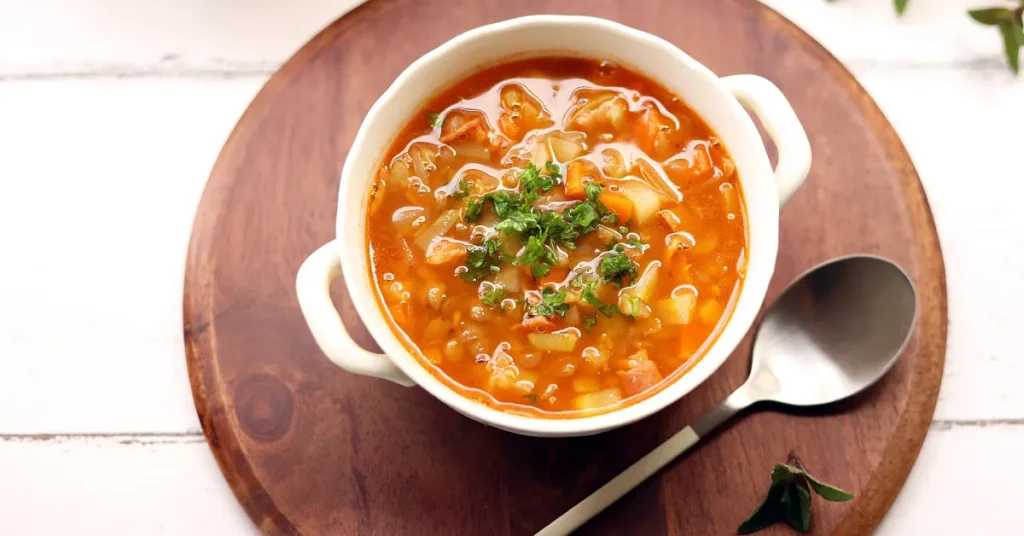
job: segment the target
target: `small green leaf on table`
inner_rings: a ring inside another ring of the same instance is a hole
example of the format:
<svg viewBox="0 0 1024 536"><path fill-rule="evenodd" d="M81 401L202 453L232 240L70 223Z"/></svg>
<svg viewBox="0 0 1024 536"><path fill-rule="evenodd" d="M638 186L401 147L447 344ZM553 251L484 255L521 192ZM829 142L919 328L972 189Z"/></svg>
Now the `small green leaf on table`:
<svg viewBox="0 0 1024 536"><path fill-rule="evenodd" d="M840 502L851 500L853 495L841 489L822 482L806 472L797 460L793 459L791 465L777 463L773 469L771 476L772 483L765 497L749 517L741 523L737 530L738 534L747 534L761 530L783 520L802 534L810 531L811 515L811 490L827 501Z"/></svg>

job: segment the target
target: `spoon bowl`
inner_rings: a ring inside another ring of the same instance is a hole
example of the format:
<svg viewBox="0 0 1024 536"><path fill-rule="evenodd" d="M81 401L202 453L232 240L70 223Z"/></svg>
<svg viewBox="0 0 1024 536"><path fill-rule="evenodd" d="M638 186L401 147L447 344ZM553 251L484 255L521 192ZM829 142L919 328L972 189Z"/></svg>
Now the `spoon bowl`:
<svg viewBox="0 0 1024 536"><path fill-rule="evenodd" d="M914 288L907 274L892 262L874 256L855 256L836 259L804 273L786 289L766 314L755 336L751 373L748 380L750 396L758 400L769 400L793 406L810 406L831 403L853 396L875 383L894 365L910 338L916 315L916 301Z"/></svg>

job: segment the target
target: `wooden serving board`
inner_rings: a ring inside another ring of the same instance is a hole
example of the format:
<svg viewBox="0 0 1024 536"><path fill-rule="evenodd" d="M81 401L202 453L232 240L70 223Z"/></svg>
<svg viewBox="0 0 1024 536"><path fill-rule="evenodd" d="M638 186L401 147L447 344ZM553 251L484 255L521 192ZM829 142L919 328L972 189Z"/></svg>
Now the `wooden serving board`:
<svg viewBox="0 0 1024 536"><path fill-rule="evenodd" d="M815 500L812 534L870 534L893 501L913 465L931 419L942 373L946 335L946 300L943 263L932 218L918 176L895 132L850 73L805 33L754 0L630 1L373 0L325 28L272 77L241 118L216 163L197 214L188 256L184 295L184 332L194 400L206 437L230 485L253 520L268 534L530 535L727 395L746 378L750 340L702 387L655 416L625 428L594 437L558 440L519 437L469 421L419 389L349 374L329 362L317 348L299 312L294 289L295 272L308 253L333 238L340 169L364 113L403 68L425 52L461 32L486 23L533 13L591 14L619 21L670 40L720 74L755 73L774 81L789 98L809 134L814 153L812 176L782 212L780 256L768 301L801 271L837 255L866 252L891 257L911 274L919 292L919 316L913 341L896 367L874 390L827 411L788 415L769 410L749 414L713 436L580 530L587 535L731 534L767 490L772 464L795 454L813 474L858 494L854 501L837 505ZM359 343L376 348L354 313L339 279L333 288L337 304ZM778 525L764 534L788 534Z"/></svg>

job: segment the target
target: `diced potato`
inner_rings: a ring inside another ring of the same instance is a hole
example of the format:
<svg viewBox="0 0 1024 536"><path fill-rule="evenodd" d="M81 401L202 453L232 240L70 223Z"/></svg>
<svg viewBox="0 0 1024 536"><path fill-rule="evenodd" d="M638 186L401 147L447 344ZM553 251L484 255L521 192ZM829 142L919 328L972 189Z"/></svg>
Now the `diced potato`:
<svg viewBox="0 0 1024 536"><path fill-rule="evenodd" d="M610 352L605 351L603 352L597 348L593 347L588 347L583 350L582 355L583 361L598 370L603 369L609 360Z"/></svg>
<svg viewBox="0 0 1024 536"><path fill-rule="evenodd" d="M523 394L527 394L531 393L535 390L539 375L534 372L526 370L519 370L518 375L518 379L515 384L514 388Z"/></svg>
<svg viewBox="0 0 1024 536"><path fill-rule="evenodd" d="M423 336L425 340L430 342L443 340L451 334L451 321L438 317L433 319L429 322L424 330Z"/></svg>
<svg viewBox="0 0 1024 536"><path fill-rule="evenodd" d="M472 161L481 162L489 162L491 158L490 149L486 146L481 144L465 142L467 143L452 143L450 146L459 157Z"/></svg>
<svg viewBox="0 0 1024 536"><path fill-rule="evenodd" d="M657 303L656 310L656 314L663 324L668 325L685 325L689 324L693 316L697 301L696 296L688 287L681 287L688 290L685 291L673 292L672 296Z"/></svg>
<svg viewBox="0 0 1024 536"><path fill-rule="evenodd" d="M661 265L660 261L652 261L633 285L624 289L619 293L618 306L621 312L626 315L641 318L649 316L651 309L649 305L656 287L658 279L658 273Z"/></svg>
<svg viewBox="0 0 1024 536"><path fill-rule="evenodd" d="M570 352L574 349L576 344L580 337L580 333L578 329L574 328L569 328L550 333L532 333L528 334L528 341L535 347L541 350L560 352Z"/></svg>
<svg viewBox="0 0 1024 536"><path fill-rule="evenodd" d="M407 235L409 234L426 220L426 211L423 207L417 206L406 206L395 211L392 215L392 221L400 234Z"/></svg>
<svg viewBox="0 0 1024 536"><path fill-rule="evenodd" d="M695 240L696 244L689 250L696 255L706 255L715 251L718 245L718 239L717 235L706 233Z"/></svg>
<svg viewBox="0 0 1024 536"><path fill-rule="evenodd" d="M521 288L521 281L522 275L520 270L510 265L505 265L495 277L495 282L502 287L509 293L518 293Z"/></svg>
<svg viewBox="0 0 1024 536"><path fill-rule="evenodd" d="M614 243L621 241L624 237L618 231L602 224L597 227L596 231L601 241L607 244Z"/></svg>
<svg viewBox="0 0 1024 536"><path fill-rule="evenodd" d="M628 182L620 185L622 193L628 197L634 204L634 218L637 223L642 225L659 211L661 202L660 196L651 188L639 182Z"/></svg>
<svg viewBox="0 0 1024 536"><path fill-rule="evenodd" d="M572 386L574 391L579 394L585 394L594 392L600 390L600 383L598 379L591 376L584 377L580 377L572 379Z"/></svg>
<svg viewBox="0 0 1024 536"><path fill-rule="evenodd" d="M459 218L459 214L457 210L450 210L444 213L428 226L420 230L415 239L415 243L421 250L426 251L431 245L435 238L441 237L449 231L457 222Z"/></svg>
<svg viewBox="0 0 1024 536"><path fill-rule="evenodd" d="M564 163L568 162L584 153L584 148L582 144L574 141L565 140L557 137L552 136L548 138L551 151L556 161Z"/></svg>
<svg viewBox="0 0 1024 536"><path fill-rule="evenodd" d="M580 315L578 309L574 306L569 308L563 319L566 324L572 326L576 326L580 325L581 321Z"/></svg>
<svg viewBox="0 0 1024 536"><path fill-rule="evenodd" d="M636 163L641 178L666 200L677 202L682 200L682 196L677 186L667 179L649 162L644 158L637 158Z"/></svg>
<svg viewBox="0 0 1024 536"><path fill-rule="evenodd" d="M595 392L576 396L572 401L573 407L578 410L592 410L601 408L615 404L622 400L622 391L618 388L611 388Z"/></svg>
<svg viewBox="0 0 1024 536"><path fill-rule="evenodd" d="M396 158L392 163L389 174L389 181L391 186L403 188L407 186L410 173L409 164L404 160Z"/></svg>
<svg viewBox="0 0 1024 536"><path fill-rule="evenodd" d="M698 316L703 323L708 324L716 324L720 318L724 310L724 306L720 300L712 299L702 304L698 310Z"/></svg>
<svg viewBox="0 0 1024 536"><path fill-rule="evenodd" d="M449 339L445 345L444 350L444 356L446 360L455 362L460 361L464 358L465 352L465 347L456 339Z"/></svg>
<svg viewBox="0 0 1024 536"><path fill-rule="evenodd" d="M539 140L534 147L531 158L531 162L539 169L544 169L546 162L550 161L551 157L546 140Z"/></svg>
<svg viewBox="0 0 1024 536"><path fill-rule="evenodd" d="M487 381L487 386L489 391L509 390L515 388L520 376L520 370L515 364L513 359L507 352L508 345L503 345L498 348L493 357L486 363L486 370L489 374Z"/></svg>

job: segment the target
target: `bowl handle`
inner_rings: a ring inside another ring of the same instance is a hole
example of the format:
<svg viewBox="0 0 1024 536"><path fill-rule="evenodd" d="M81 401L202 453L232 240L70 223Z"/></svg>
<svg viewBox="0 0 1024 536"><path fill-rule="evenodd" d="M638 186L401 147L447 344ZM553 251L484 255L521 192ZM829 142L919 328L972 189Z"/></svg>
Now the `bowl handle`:
<svg viewBox="0 0 1024 536"><path fill-rule="evenodd" d="M336 240L328 243L318 249L305 260L299 269L296 282L297 295L300 308L317 344L330 360L347 371L358 374L382 378L408 387L416 384L398 368L387 355L374 353L361 348L350 336L331 299L330 292L330 282L341 273L339 244Z"/></svg>
<svg viewBox="0 0 1024 536"><path fill-rule="evenodd" d="M779 89L767 79L753 75L736 75L720 78L740 103L752 111L762 123L778 149L778 162L775 169L780 205L785 204L806 178L809 172L811 163L811 150L808 138L793 108Z"/></svg>

